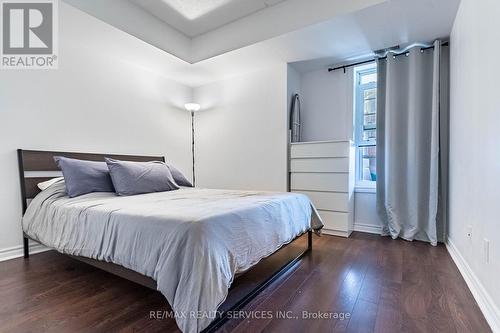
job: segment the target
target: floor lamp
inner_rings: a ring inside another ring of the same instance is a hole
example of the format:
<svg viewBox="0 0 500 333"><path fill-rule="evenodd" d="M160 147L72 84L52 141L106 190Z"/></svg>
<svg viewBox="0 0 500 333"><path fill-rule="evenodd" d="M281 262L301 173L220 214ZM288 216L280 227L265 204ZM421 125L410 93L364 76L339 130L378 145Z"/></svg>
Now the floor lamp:
<svg viewBox="0 0 500 333"><path fill-rule="evenodd" d="M186 104L185 105L185 109L191 113L192 141L192 174L193 186L195 186L195 136L194 117L194 113L200 110L201 108L200 104L194 103L188 103Z"/></svg>

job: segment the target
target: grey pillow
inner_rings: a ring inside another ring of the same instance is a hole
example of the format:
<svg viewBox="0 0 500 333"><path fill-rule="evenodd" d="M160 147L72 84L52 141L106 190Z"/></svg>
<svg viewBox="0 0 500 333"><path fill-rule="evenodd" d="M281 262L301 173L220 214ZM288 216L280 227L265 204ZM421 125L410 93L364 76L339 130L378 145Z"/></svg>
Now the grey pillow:
<svg viewBox="0 0 500 333"><path fill-rule="evenodd" d="M54 160L63 173L67 193L69 197L75 197L94 192L115 192L108 168L105 162L98 162L74 159L59 156L55 156Z"/></svg>
<svg viewBox="0 0 500 333"><path fill-rule="evenodd" d="M123 196L148 193L169 191L179 189L173 178L169 167L164 163L159 161L143 162L139 162L121 161L108 158L105 158L115 190L117 194Z"/></svg>
<svg viewBox="0 0 500 333"><path fill-rule="evenodd" d="M174 180L175 181L177 185L182 186L189 187L193 187L192 183L183 175L181 171L176 168L172 165L171 164L167 164L168 168L169 168Z"/></svg>

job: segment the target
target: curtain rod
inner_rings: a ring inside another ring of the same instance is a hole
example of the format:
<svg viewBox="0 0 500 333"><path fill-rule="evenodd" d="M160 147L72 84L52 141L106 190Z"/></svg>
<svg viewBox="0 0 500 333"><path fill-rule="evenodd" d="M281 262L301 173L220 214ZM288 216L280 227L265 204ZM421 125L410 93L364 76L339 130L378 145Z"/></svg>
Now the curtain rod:
<svg viewBox="0 0 500 333"><path fill-rule="evenodd" d="M328 72L331 72L336 70L343 69L345 74L347 68L361 65L375 62L377 59L384 60L382 59L387 59L387 55L383 57L375 57L372 59L367 60L359 62L349 64L332 68L328 68ZM426 50L433 49L434 49L434 46L430 46L426 47L422 47L421 50L422 52ZM408 51L397 54L395 54L394 57L405 55L410 52ZM442 42L442 46L448 46L449 44L448 42L444 42L443 44Z"/></svg>

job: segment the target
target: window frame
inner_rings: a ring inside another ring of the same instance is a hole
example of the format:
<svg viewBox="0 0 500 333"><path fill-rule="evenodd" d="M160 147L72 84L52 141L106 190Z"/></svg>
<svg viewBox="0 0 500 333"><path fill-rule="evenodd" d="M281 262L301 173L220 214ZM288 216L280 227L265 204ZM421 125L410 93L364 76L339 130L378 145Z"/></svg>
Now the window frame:
<svg viewBox="0 0 500 333"><path fill-rule="evenodd" d="M366 147L377 147L377 142L376 138L371 140L363 140L364 108L364 91L377 88L377 82L373 82L361 84L361 78L366 75L377 74L377 68L376 64L367 65L358 67L354 70L354 117L354 143L356 148L355 177L355 187L357 191L374 191L376 187L376 181L372 181L362 180L361 176L362 170L361 165L362 161L361 156L361 148Z"/></svg>

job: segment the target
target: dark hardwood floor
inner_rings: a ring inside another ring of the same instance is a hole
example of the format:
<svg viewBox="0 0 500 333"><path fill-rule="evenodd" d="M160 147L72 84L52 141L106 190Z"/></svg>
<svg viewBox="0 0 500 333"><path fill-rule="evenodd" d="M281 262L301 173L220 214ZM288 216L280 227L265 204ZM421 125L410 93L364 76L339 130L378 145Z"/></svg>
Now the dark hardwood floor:
<svg viewBox="0 0 500 333"><path fill-rule="evenodd" d="M432 247L422 242L408 242L355 232L349 239L328 236L314 237L314 250L291 270L279 278L243 309L257 314L267 314L267 318L239 318L230 320L221 328L221 332L453 332L470 332L479 333L491 331L470 292L444 246ZM161 294L109 274L58 253L52 251L30 256L28 260L16 259L0 263L0 332L163 332L178 331L173 319L150 319L150 311L169 311L169 306ZM323 315L330 318L315 319L278 318L276 311L282 311L281 315L301 318L304 311ZM338 317L341 313L346 314L344 319Z"/></svg>

